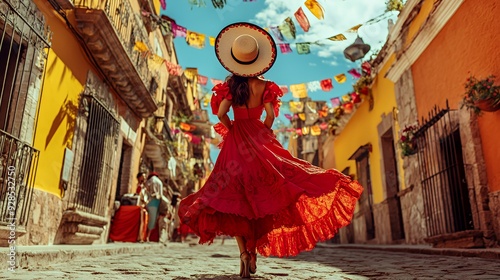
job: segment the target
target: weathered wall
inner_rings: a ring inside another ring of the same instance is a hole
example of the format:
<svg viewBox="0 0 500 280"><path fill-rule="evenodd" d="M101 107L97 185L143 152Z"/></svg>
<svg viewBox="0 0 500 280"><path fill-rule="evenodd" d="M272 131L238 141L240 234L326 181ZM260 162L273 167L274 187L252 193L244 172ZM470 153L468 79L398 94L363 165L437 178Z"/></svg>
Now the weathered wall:
<svg viewBox="0 0 500 280"><path fill-rule="evenodd" d="M405 190L399 193L401 204L406 242L411 244L424 243L423 239L427 236L426 232L425 217L421 188L420 177L417 155L414 155L402 158L398 156L397 158L403 168ZM398 123L403 127L407 124L414 124L417 120L417 114L414 91L413 90L413 79L411 71L407 70L401 77L395 86L396 98L398 109Z"/></svg>
<svg viewBox="0 0 500 280"><path fill-rule="evenodd" d="M419 118L425 116L436 104L443 109L448 99L452 109L459 108L464 89L464 83L470 74L483 78L492 74L500 77L500 57L498 53L500 42L498 38L500 23L497 18L500 13L500 2L496 0L484 0L479 4L473 0L466 0L429 45L412 67L415 89L416 101ZM500 111L492 113L486 113L478 119L481 140L488 179L488 184L490 191L500 191L500 166L498 162L500 155L498 144L500 133L497 126L500 121ZM497 85L500 81L497 77Z"/></svg>

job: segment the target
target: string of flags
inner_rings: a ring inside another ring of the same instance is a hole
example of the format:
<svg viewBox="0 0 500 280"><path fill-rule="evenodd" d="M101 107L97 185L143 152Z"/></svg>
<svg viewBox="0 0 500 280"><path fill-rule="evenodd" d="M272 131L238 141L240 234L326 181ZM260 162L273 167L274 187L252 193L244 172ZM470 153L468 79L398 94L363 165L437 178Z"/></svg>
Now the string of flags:
<svg viewBox="0 0 500 280"><path fill-rule="evenodd" d="M297 54L311 54L311 45L322 45L321 40L338 41L342 41L347 40L346 36L342 33L337 34L332 36L311 42L300 42L290 43L286 41L296 39L297 29L294 21L290 15L283 22L277 26L264 27L275 39L278 47L282 54L292 53L292 44L294 44ZM215 37L190 30L176 23L176 21L166 16L163 16L157 20L164 22L160 25L165 29L165 32L170 32L174 38L185 38L187 44L192 47L200 49L205 48L207 40L210 46L215 46ZM304 32L308 32L311 26L309 19L304 11L303 7L299 7L293 16L297 23ZM305 0L304 5L318 20L324 20L324 8L315 0ZM374 23L384 19L388 12L382 14L363 23L354 26L346 30L347 33L357 33L360 27ZM155 15L148 14L150 17Z"/></svg>
<svg viewBox="0 0 500 280"><path fill-rule="evenodd" d="M340 84L347 82L347 76L344 72L331 78L303 83L290 85L289 87L285 85L280 86L284 94L291 92L294 98L304 98L308 96L308 92L323 91L328 92L334 89L333 80ZM145 43L138 41L134 45L134 50L139 51L141 56L154 62L158 67L165 63L168 73L172 75L179 76L183 75L185 70L179 65L169 61L155 54L149 50ZM209 77L203 75L197 74L197 80L199 85L206 86L209 80L213 86L223 82L223 80ZM347 71L354 79L359 79L362 75L354 68Z"/></svg>

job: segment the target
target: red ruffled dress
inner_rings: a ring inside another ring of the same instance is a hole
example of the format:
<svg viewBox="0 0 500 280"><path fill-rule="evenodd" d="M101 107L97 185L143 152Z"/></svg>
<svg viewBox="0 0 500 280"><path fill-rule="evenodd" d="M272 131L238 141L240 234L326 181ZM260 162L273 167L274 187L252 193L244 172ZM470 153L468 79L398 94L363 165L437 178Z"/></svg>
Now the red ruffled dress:
<svg viewBox="0 0 500 280"><path fill-rule="evenodd" d="M282 147L273 134L261 121L264 105L253 108L233 108L234 116L233 126L229 131L220 123L215 126L216 131L222 135L221 150L213 170L204 186L197 192L190 195L180 202L179 215L183 223L189 226L200 238L199 243L211 243L217 235L244 236L250 250L254 245L262 256L294 256L304 251L313 249L318 241L322 241L332 238L340 228L350 223L357 202L363 190L362 186L345 175L333 169L327 170L314 166L308 162L294 157ZM282 90L274 83L268 80L263 97L263 103L272 102L277 116L279 108L279 99L282 95ZM231 101L232 97L226 82L213 87L214 94L211 101L212 110L215 115L223 98Z"/></svg>

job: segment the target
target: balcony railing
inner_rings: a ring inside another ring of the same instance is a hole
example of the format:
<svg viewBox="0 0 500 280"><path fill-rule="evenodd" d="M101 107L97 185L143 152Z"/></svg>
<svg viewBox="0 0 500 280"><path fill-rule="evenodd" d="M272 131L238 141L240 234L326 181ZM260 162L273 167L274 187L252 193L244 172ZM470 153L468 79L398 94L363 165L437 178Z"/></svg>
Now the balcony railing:
<svg viewBox="0 0 500 280"><path fill-rule="evenodd" d="M1 130L0 131L0 225L8 226L13 223L19 226L26 226L30 209L30 203L32 196L39 155L39 151L30 146L26 143L19 140L15 137Z"/></svg>
<svg viewBox="0 0 500 280"><path fill-rule="evenodd" d="M148 60L141 56L140 52L133 49L137 41L143 42L152 51L146 29L138 13L134 12L129 1L123 0L74 0L74 11L79 30L98 65L102 70L114 88L135 112L139 117L150 117L157 107L151 85L154 81L151 70L148 66Z"/></svg>

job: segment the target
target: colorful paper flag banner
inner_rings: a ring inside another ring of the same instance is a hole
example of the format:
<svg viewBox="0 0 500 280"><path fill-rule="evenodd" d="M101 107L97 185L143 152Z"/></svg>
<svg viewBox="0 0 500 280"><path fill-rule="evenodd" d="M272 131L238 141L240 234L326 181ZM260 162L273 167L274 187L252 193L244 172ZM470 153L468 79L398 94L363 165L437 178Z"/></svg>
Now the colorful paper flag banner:
<svg viewBox="0 0 500 280"><path fill-rule="evenodd" d="M352 75L353 78L358 79L362 76L361 75L355 68L351 69L347 72Z"/></svg>
<svg viewBox="0 0 500 280"><path fill-rule="evenodd" d="M333 108L337 107L341 105L341 102L339 97L335 97L330 99L332 105L332 109Z"/></svg>
<svg viewBox="0 0 500 280"><path fill-rule="evenodd" d="M304 106L303 102L297 101L291 101L289 102L290 110L293 113L298 113L303 112L304 108Z"/></svg>
<svg viewBox="0 0 500 280"><path fill-rule="evenodd" d="M271 32L277 40L279 44L285 42L284 36L283 35L277 26L273 26L271 27L270 28Z"/></svg>
<svg viewBox="0 0 500 280"><path fill-rule="evenodd" d="M362 72L366 75L371 75L371 66L369 62L368 61L364 61L366 62L363 62L361 66L362 68Z"/></svg>
<svg viewBox="0 0 500 280"><path fill-rule="evenodd" d="M296 43L296 47L298 55L299 54L309 54L311 52L310 49L310 43Z"/></svg>
<svg viewBox="0 0 500 280"><path fill-rule="evenodd" d="M309 21L302 8L301 6L294 14L295 17L300 26L303 30L304 32L308 32L310 27L310 25Z"/></svg>
<svg viewBox="0 0 500 280"><path fill-rule="evenodd" d="M322 20L324 17L324 10L322 6L316 1L318 0L306 0L304 4L311 12L314 16L320 20Z"/></svg>
<svg viewBox="0 0 500 280"><path fill-rule="evenodd" d="M206 85L208 81L208 77L202 75L198 75L197 77L198 83L199 84L203 86L205 86Z"/></svg>
<svg viewBox="0 0 500 280"><path fill-rule="evenodd" d="M171 26L172 30L172 33L174 38L179 37L183 37L185 38L187 34L187 28L184 27L176 24L174 21L170 21Z"/></svg>
<svg viewBox="0 0 500 280"><path fill-rule="evenodd" d="M280 49L281 53L285 54L287 53L291 53L292 51L291 47L290 49L290 44L288 43L280 43L278 44Z"/></svg>
<svg viewBox="0 0 500 280"><path fill-rule="evenodd" d="M327 91L327 92L333 89L332 79L328 78L330 79L327 79L321 80L320 85L321 83L321 88L323 91Z"/></svg>
<svg viewBox="0 0 500 280"><path fill-rule="evenodd" d="M186 40L187 44L193 47L198 48L204 48L205 46L205 35L200 33L198 33L191 31L187 31L186 38Z"/></svg>
<svg viewBox="0 0 500 280"><path fill-rule="evenodd" d="M353 103L356 104L361 102L361 99L359 94L355 92L354 92L352 93L351 94L351 98Z"/></svg>
<svg viewBox="0 0 500 280"><path fill-rule="evenodd" d="M304 98L308 96L307 91L306 84L304 83L300 84L296 84L290 85L290 91L292 92L292 96L295 98Z"/></svg>
<svg viewBox="0 0 500 280"><path fill-rule="evenodd" d="M343 74L339 74L334 77L335 80L340 84L344 83L344 81L345 83L347 78L346 75L342 73Z"/></svg>
<svg viewBox="0 0 500 280"><path fill-rule="evenodd" d="M357 33L359 28L364 24L359 24L357 25L356 25L347 30L346 32L355 33Z"/></svg>
<svg viewBox="0 0 500 280"><path fill-rule="evenodd" d="M187 37L189 32L198 34L197 38L186 39L189 45L201 48L199 37L201 34L205 38L204 34L188 31L187 28L177 24L174 20L167 17L158 17L154 14L148 13L155 21L160 22L160 26L164 26L163 22L168 24L165 29L173 34L174 37ZM296 38L296 29L291 17L287 17L279 26L263 27L272 34L278 42L276 43L285 43L285 37L292 39ZM324 8L319 4L317 0L306 0L304 4L316 18L320 20L324 19ZM310 28L310 23L302 8L300 6L294 14L296 20L304 32L308 32ZM384 12L384 13L363 23L358 24L346 30L345 32L354 33L358 32L359 28L365 25L373 24L387 18L388 12ZM346 37L341 33L324 39L335 41L341 41L346 40ZM213 36L207 36L209 39L210 45L213 46L215 39ZM190 1L195 1L192 3L204 3L200 0L187 0ZM294 44L307 43L315 43L319 41L317 40L313 42L304 42L296 43ZM303 52L299 54L305 54L309 52Z"/></svg>
<svg viewBox="0 0 500 280"><path fill-rule="evenodd" d="M285 94L289 92L288 87L285 85L281 85L279 86L283 94Z"/></svg>
<svg viewBox="0 0 500 280"><path fill-rule="evenodd" d="M287 38L291 40L296 38L296 30L295 25L290 17L287 17L284 21L278 28L283 35Z"/></svg>
<svg viewBox="0 0 500 280"><path fill-rule="evenodd" d="M328 39L332 41L343 41L348 39L342 34L337 34L337 35L327 38Z"/></svg>
<svg viewBox="0 0 500 280"><path fill-rule="evenodd" d="M312 81L307 83L307 91L309 92L313 92L321 90L321 86L319 81Z"/></svg>
<svg viewBox="0 0 500 280"><path fill-rule="evenodd" d="M223 83L223 80L222 80L211 78L210 81L211 79L211 83L215 86L218 84Z"/></svg>

